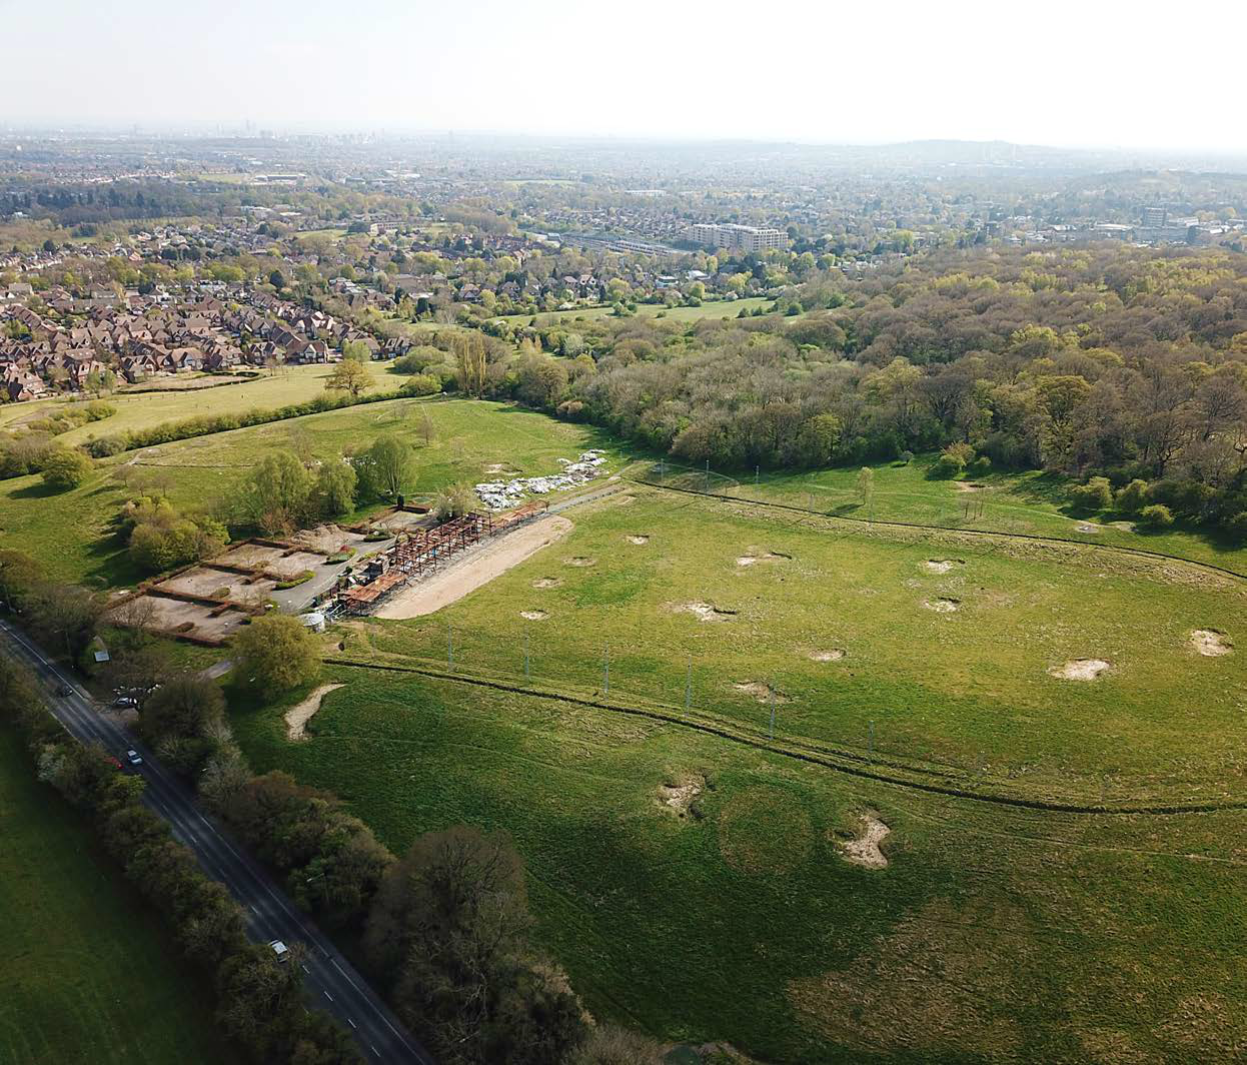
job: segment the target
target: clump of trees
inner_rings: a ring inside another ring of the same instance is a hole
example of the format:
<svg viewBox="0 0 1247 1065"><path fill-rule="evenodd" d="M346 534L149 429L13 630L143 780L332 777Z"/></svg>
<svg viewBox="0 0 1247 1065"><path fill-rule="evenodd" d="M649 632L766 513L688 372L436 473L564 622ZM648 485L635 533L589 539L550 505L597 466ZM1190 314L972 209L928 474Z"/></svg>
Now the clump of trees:
<svg viewBox="0 0 1247 1065"><path fill-rule="evenodd" d="M53 447L43 459L40 472L45 485L59 491L75 488L82 484L91 473L94 465L89 455L78 449L58 445Z"/></svg>
<svg viewBox="0 0 1247 1065"><path fill-rule="evenodd" d="M170 501L163 497L144 496L125 503L121 517L122 526L129 529L128 541L130 557L143 573L156 573L166 571L219 553L229 538L223 523L205 514L190 516L179 514Z"/></svg>
<svg viewBox="0 0 1247 1065"><path fill-rule="evenodd" d="M404 858L387 869L367 923L365 948L369 962L387 986L399 1015L428 1042L438 1060L451 1065L544 1065L565 1061L587 1038L586 1014L562 974L534 950L528 938L531 923L525 891L522 863L507 837L462 826L418 838Z"/></svg>
<svg viewBox="0 0 1247 1065"><path fill-rule="evenodd" d="M313 682L320 668L320 654L315 635L295 617L273 613L254 619L234 636L235 667L246 682L263 691L282 692Z"/></svg>

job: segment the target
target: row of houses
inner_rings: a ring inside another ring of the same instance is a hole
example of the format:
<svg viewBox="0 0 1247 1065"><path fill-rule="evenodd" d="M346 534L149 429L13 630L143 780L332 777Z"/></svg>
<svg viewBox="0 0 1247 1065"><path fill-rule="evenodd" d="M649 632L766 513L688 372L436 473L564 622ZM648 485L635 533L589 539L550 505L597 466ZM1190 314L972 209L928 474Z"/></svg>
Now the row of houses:
<svg viewBox="0 0 1247 1065"><path fill-rule="evenodd" d="M382 341L323 311L303 308L263 292L247 292L243 302L228 304L210 296L172 308L149 296L125 301L125 306L94 307L85 319L65 325L44 317L22 303L0 304L0 325L12 321L21 327L9 338L0 337L0 382L9 401L36 399L53 390L81 391L89 387L91 375L112 371L132 384L151 377L204 371L221 372L243 365L260 366L340 362L345 343L364 343L373 359L389 359L404 354L411 345L401 337Z"/></svg>

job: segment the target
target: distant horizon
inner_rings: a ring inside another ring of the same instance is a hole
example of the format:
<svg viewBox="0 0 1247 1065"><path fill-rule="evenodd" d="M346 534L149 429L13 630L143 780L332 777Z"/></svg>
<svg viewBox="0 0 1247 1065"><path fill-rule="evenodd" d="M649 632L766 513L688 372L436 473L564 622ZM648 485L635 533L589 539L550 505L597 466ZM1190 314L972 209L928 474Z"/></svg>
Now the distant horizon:
<svg viewBox="0 0 1247 1065"><path fill-rule="evenodd" d="M123 119L76 121L0 119L0 136L43 135L105 135L118 138L154 136L194 139L222 138L264 140L298 136L365 137L383 141L429 138L495 139L547 143L566 141L574 143L668 146L703 145L745 145L767 147L882 149L925 146L998 147L1035 151L1101 154L1149 153L1180 157L1203 156L1247 161L1247 146L1241 149L1157 144L1129 144L1104 142L1066 143L946 136L921 136L898 139L829 139L817 138L645 133L608 134L578 130L548 131L479 127L353 126L342 124L319 125L298 121L250 120L250 130L236 120L195 119L181 122Z"/></svg>
<svg viewBox="0 0 1247 1065"><path fill-rule="evenodd" d="M638 0L622 12L558 0L526 5L480 0L469 18L430 0L384 0L350 12L323 0L221 0L211 11L150 0L130 0L122 22L114 9L81 0L60 0L54 15L34 5L4 4L7 38L32 45L12 50L0 70L0 97L22 110L4 117L9 124L77 129L138 123L153 130L258 127L279 130L435 131L537 137L601 136L691 143L739 138L748 142L878 146L929 140L1046 145L1073 149L1247 156L1238 68L1233 62L1177 48L1156 21L1116 6L1054 0L1040 13L1002 8L988 0L958 0L941 8L906 0L887 9L784 0L762 9L746 0L725 0L712 11L658 0ZM1247 6L1228 11L1214 0L1190 0L1181 13L1188 24L1215 26L1218 41L1247 36ZM46 57L54 36L56 62L50 69Z"/></svg>

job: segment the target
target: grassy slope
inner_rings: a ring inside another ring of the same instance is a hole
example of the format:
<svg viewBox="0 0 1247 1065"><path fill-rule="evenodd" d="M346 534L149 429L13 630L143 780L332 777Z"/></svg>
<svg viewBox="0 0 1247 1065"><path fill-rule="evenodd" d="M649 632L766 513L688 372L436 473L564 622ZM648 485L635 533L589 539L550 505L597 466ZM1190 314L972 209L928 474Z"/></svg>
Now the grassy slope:
<svg viewBox="0 0 1247 1065"><path fill-rule="evenodd" d="M1242 644L1243 586L1193 570L1082 548L977 539L960 534L895 534L816 519L797 527L758 509L641 490L627 507L611 500L571 513L578 526L566 541L431 618L375 624L369 648L355 635L352 653L386 652L445 663L448 622L455 628L455 665L470 672L522 674L524 642L529 640L533 677L543 684L589 691L602 685L604 652L609 644L612 693L682 705L690 656L696 707L756 728L767 727L768 706L736 684L771 683L781 692L777 732L862 749L873 719L878 751L948 765L1037 794L1100 799L1216 797L1243 769L1237 731L1247 684L1247 656L1202 657L1189 647L1192 630L1213 627ZM1079 657L1111 661L1112 674L1092 684L1058 680L1047 671ZM709 624L677 608L694 601L734 612ZM955 613L937 613L924 605L943 597L960 602ZM844 649L841 662L811 661L811 652ZM740 566L740 557L770 552L791 556ZM929 559L958 559L943 575L927 569ZM539 576L561 580L557 589L533 588ZM538 622L520 616L536 609L549 614ZM596 560L589 568L567 564L576 557ZM650 536L643 546L628 543L634 533Z"/></svg>
<svg viewBox="0 0 1247 1065"><path fill-rule="evenodd" d="M65 443L79 444L93 437L108 436L196 416L211 416L257 409L271 409L312 399L324 394L326 380L333 370L325 366L297 366L241 383L184 391L119 392L106 401L117 408L117 413L105 420L80 427L57 438ZM63 400L48 400L0 408L0 428L21 424L33 418L53 413L67 405ZM374 388L395 388L402 380L384 372L380 366L373 364Z"/></svg>
<svg viewBox="0 0 1247 1065"><path fill-rule="evenodd" d="M463 821L511 831L526 859L539 932L594 1010L675 1038L729 1040L769 1060L797 1062L1097 1062L1228 1061L1247 1033L1238 1004L1247 992L1239 959L1247 943L1242 891L1242 815L1091 819L1006 811L963 800L934 799L853 779L671 727L545 701L344 668L333 674L349 686L327 698L306 744L284 741L279 707L236 715L236 728L252 760L338 791L398 851L420 832ZM870 808L892 827L889 869L870 872L843 862L834 841ZM659 785L705 774L704 820L680 819L657 803Z"/></svg>
<svg viewBox="0 0 1247 1065"><path fill-rule="evenodd" d="M751 313L755 308L768 306L774 302L770 297L754 297L731 301L717 301L705 302L699 307L683 306L668 308L660 304L637 304L637 317L654 318L661 314L665 319L680 322L737 317L742 308ZM612 306L591 308L584 308L571 311L500 316L504 320L518 326L527 325L535 316L540 325L557 324L565 326L573 325L578 320L594 321L612 315Z"/></svg>
<svg viewBox="0 0 1247 1065"><path fill-rule="evenodd" d="M922 456L907 466L888 464L875 466L873 507L863 507L856 489L859 468L838 468L809 473L761 474L758 485L748 473L738 473L734 478L711 477L710 490L752 499L771 500L845 516L1020 533L1158 551L1222 566L1247 576L1247 550L1196 530L1174 529L1160 533L1131 530L1121 514L1109 513L1093 515L1075 511L1068 503L1068 479L1034 471L962 478L964 485L979 486L970 491L957 488L957 482L927 477L934 456ZM1098 525L1099 532L1080 531L1078 525Z"/></svg>
<svg viewBox="0 0 1247 1065"><path fill-rule="evenodd" d="M119 877L108 858L95 852L79 819L50 790L35 782L32 770L11 731L0 731L0 838L4 842L0 872L0 1038L0 1060L15 1065L90 1063L205 1063L235 1060L215 1036L211 1011L194 976L171 957L170 940L151 912Z"/></svg>
<svg viewBox="0 0 1247 1065"><path fill-rule="evenodd" d="M486 465L500 462L530 475L558 472L557 458L571 458L589 446L613 447L603 435L590 427L561 423L539 414L492 402L399 400L305 417L166 445L107 461L81 487L61 494L47 491L37 476L0 481L0 527L6 544L43 560L55 577L111 585L134 582L138 577L110 526L129 493L111 478L115 466L136 460L146 469L164 474L174 503L184 506L200 506L222 497L271 449L288 446L298 437L307 440L316 454L328 457L348 447L365 447L380 433L392 432L416 444L418 472L415 495L431 493L450 483L483 479ZM425 449L421 429L422 411L427 411L434 427L433 442Z"/></svg>

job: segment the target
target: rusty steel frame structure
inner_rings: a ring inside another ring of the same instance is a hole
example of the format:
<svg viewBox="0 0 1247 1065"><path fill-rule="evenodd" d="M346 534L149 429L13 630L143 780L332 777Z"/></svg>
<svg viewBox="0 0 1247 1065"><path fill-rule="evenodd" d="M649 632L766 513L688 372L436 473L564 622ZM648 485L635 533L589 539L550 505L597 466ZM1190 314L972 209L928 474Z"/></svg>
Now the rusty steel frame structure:
<svg viewBox="0 0 1247 1065"><path fill-rule="evenodd" d="M383 598L396 589L438 567L458 554L488 538L504 533L536 517L547 509L546 503L531 503L500 515L473 512L439 525L410 532L380 557L387 560L387 567L378 577L366 584L340 590L336 599L347 614L362 614L374 609Z"/></svg>

